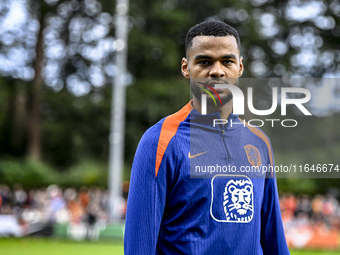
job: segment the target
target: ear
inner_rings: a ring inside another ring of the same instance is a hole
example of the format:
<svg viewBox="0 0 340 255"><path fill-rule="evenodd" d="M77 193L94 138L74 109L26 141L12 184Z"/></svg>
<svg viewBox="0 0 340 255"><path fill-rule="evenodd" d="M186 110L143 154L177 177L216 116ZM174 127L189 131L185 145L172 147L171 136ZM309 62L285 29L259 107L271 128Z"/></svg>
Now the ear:
<svg viewBox="0 0 340 255"><path fill-rule="evenodd" d="M242 75L244 70L243 61L242 63L243 58L241 55L240 59L240 63L239 66L240 64L239 77L243 76Z"/></svg>
<svg viewBox="0 0 340 255"><path fill-rule="evenodd" d="M187 59L183 57L181 63L181 70L184 77L188 79L190 78L188 66L188 61Z"/></svg>

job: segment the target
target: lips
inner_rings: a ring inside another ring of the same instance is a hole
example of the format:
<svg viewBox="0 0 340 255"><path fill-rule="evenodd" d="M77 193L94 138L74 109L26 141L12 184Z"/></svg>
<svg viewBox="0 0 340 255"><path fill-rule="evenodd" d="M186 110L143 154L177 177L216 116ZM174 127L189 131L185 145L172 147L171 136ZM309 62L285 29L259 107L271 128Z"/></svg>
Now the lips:
<svg viewBox="0 0 340 255"><path fill-rule="evenodd" d="M211 87L214 87L215 91L220 92L224 91L226 89L220 88L215 88L214 85Z"/></svg>
<svg viewBox="0 0 340 255"><path fill-rule="evenodd" d="M196 82L203 85L210 91L213 91L217 96L217 93L222 92L226 89L222 88L215 88L215 85L218 84L226 84L226 82L220 81L212 81L208 82L204 82L206 83L200 82Z"/></svg>
<svg viewBox="0 0 340 255"><path fill-rule="evenodd" d="M228 84L225 82L210 82L212 83L208 83L208 85L214 88L217 92L221 92L225 90L226 89L220 88L216 88L216 86L214 85L219 84Z"/></svg>
<svg viewBox="0 0 340 255"><path fill-rule="evenodd" d="M206 83L209 85L213 87L217 84L228 84L225 82L209 82L211 83Z"/></svg>
<svg viewBox="0 0 340 255"><path fill-rule="evenodd" d="M205 83L214 88L216 88L214 87L218 84L228 84L228 82L226 81L212 81Z"/></svg>

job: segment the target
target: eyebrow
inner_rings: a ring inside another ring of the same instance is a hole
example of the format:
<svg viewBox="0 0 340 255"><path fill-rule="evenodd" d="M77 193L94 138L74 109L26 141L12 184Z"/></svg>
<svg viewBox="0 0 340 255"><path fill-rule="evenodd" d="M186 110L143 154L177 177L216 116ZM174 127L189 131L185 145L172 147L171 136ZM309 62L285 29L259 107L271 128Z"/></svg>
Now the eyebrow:
<svg viewBox="0 0 340 255"><path fill-rule="evenodd" d="M206 59L214 59L210 56L206 55L197 55L196 57L195 55L195 60ZM226 55L225 55L221 58L224 59L237 59L236 55L234 54L228 54Z"/></svg>

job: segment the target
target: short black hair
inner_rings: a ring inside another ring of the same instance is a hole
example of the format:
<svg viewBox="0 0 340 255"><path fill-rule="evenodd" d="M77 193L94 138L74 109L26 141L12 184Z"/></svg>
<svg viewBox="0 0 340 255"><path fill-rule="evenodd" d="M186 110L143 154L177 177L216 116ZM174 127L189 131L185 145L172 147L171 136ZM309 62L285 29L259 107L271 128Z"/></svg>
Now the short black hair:
<svg viewBox="0 0 340 255"><path fill-rule="evenodd" d="M235 37L239 51L241 46L240 41L239 35L236 29L229 25L223 22L215 20L208 20L210 21L205 21L198 24L189 29L189 30L186 36L185 47L185 49L186 55L188 50L192 45L192 41L194 37L199 36L213 36L217 37L230 36L228 35Z"/></svg>

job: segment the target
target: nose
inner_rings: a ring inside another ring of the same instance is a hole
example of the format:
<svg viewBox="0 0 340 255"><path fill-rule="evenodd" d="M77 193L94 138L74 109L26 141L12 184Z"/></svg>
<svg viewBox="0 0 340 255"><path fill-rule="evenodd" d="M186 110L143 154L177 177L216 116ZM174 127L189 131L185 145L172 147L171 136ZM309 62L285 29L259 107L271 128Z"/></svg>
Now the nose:
<svg viewBox="0 0 340 255"><path fill-rule="evenodd" d="M243 195L241 192L239 195L239 200L238 201L239 203L242 202L244 203L245 202L244 199Z"/></svg>
<svg viewBox="0 0 340 255"><path fill-rule="evenodd" d="M224 72L222 64L218 62L215 62L212 67L209 73L209 76L214 78L218 78L223 77L225 76L225 72Z"/></svg>

